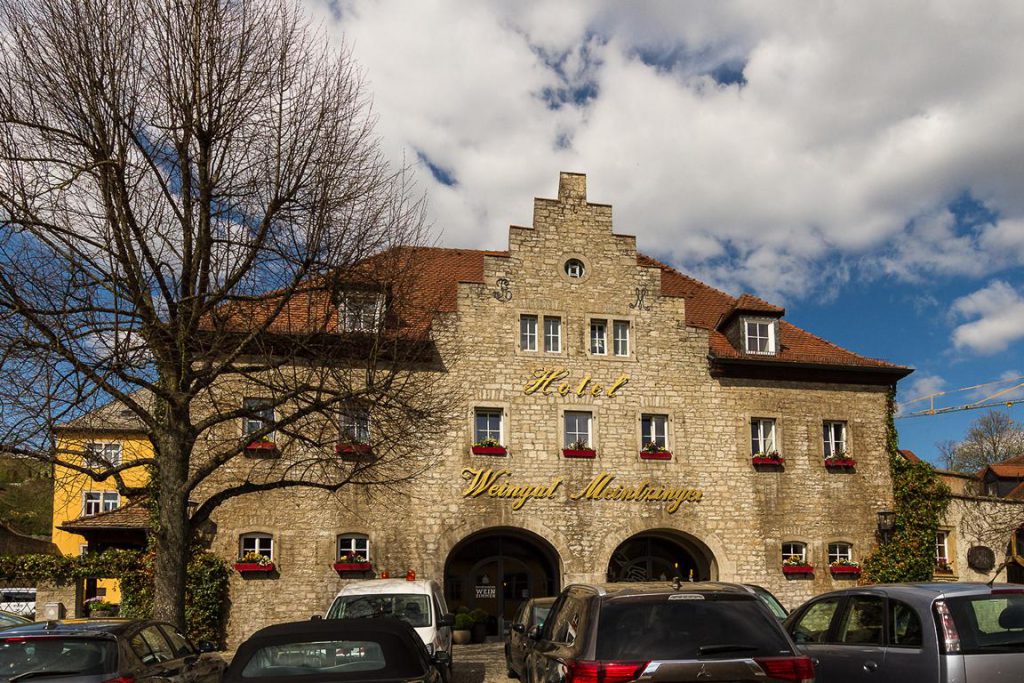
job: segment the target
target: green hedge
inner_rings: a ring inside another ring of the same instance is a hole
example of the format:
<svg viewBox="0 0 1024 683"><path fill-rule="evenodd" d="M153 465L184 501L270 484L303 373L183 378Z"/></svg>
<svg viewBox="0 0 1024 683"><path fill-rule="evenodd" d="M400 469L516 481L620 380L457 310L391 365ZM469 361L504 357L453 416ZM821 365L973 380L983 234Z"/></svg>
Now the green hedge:
<svg viewBox="0 0 1024 683"><path fill-rule="evenodd" d="M152 553L126 550L109 550L80 556L44 555L0 555L0 578L13 582L35 584L43 582L59 585L68 585L80 580L111 578L119 579L122 598L120 609L121 616L146 619L151 617L153 593ZM223 645L227 611L229 572L227 563L209 552L197 552L189 562L186 585L186 631L193 641L206 640Z"/></svg>

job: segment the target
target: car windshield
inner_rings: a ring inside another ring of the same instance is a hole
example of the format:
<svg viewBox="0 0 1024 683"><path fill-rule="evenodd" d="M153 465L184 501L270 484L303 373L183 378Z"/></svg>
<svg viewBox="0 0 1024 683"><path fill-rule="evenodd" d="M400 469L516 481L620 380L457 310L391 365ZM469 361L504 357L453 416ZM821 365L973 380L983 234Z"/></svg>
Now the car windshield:
<svg viewBox="0 0 1024 683"><path fill-rule="evenodd" d="M328 613L328 619L395 617L407 622L414 627L427 627L431 624L429 602L429 596L418 594L374 594L364 595L338 596Z"/></svg>
<svg viewBox="0 0 1024 683"><path fill-rule="evenodd" d="M423 661L408 643L393 635L381 634L366 639L302 641L268 644L253 651L241 671L241 678L258 679L280 679L310 677L318 679L326 675L332 680L377 680L422 677L426 671Z"/></svg>
<svg viewBox="0 0 1024 683"><path fill-rule="evenodd" d="M100 675L114 673L117 668L117 649L114 640L93 638L49 636L38 637L24 636L10 636L0 639L0 681L19 680L38 676L55 677L59 675Z"/></svg>
<svg viewBox="0 0 1024 683"><path fill-rule="evenodd" d="M708 596L687 594L610 601L602 608L599 619L596 650L598 660L665 660L749 657L788 654L792 651L780 625L754 596Z"/></svg>
<svg viewBox="0 0 1024 683"><path fill-rule="evenodd" d="M994 592L990 595L966 596L947 598L946 602L952 615L961 643L961 651L965 654L987 654L1011 652L1024 652L1024 593L998 593Z"/></svg>

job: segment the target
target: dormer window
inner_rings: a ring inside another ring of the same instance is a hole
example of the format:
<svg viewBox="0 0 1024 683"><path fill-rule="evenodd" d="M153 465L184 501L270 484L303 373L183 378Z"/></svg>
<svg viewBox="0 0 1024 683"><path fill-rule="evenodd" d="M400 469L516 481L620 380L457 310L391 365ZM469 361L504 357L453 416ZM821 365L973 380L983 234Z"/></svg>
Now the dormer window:
<svg viewBox="0 0 1024 683"><path fill-rule="evenodd" d="M776 353L775 325L774 321L766 319L743 319L744 347L746 353L767 355Z"/></svg>
<svg viewBox="0 0 1024 683"><path fill-rule="evenodd" d="M343 293L339 306L340 329L345 332L375 332L383 319L384 299L380 292L364 290L356 290Z"/></svg>

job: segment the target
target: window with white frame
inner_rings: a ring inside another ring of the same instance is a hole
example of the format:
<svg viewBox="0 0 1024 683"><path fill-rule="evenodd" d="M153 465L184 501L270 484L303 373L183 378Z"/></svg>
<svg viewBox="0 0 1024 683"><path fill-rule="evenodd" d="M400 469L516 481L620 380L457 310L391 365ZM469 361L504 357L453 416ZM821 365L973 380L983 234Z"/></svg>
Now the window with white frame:
<svg viewBox="0 0 1024 683"><path fill-rule="evenodd" d="M836 457L843 457L847 452L847 444L846 423L841 421L825 421L823 425L823 432L824 454L825 458Z"/></svg>
<svg viewBox="0 0 1024 683"><path fill-rule="evenodd" d="M561 318L554 316L544 316L544 351L552 353L561 353Z"/></svg>
<svg viewBox="0 0 1024 683"><path fill-rule="evenodd" d="M667 432L668 416L661 414L643 414L641 417L641 433L642 449L648 449L650 444L654 444L658 450L668 450Z"/></svg>
<svg viewBox="0 0 1024 683"><path fill-rule="evenodd" d="M271 534L263 533L247 533L240 536L240 557L243 557L250 553L261 555L272 561L274 557L273 538Z"/></svg>
<svg viewBox="0 0 1024 683"><path fill-rule="evenodd" d="M114 491L89 491L83 493L83 516L89 516L111 511L115 510L119 508L120 498L118 492Z"/></svg>
<svg viewBox="0 0 1024 683"><path fill-rule="evenodd" d="M756 354L775 354L775 326L773 321L767 320L744 320L743 325L745 349L747 353Z"/></svg>
<svg viewBox="0 0 1024 683"><path fill-rule="evenodd" d="M630 321L614 321L613 326L613 351L615 356L630 356Z"/></svg>
<svg viewBox="0 0 1024 683"><path fill-rule="evenodd" d="M89 548L88 544L80 544L79 547L79 555L82 556L86 556L88 553L88 548Z"/></svg>
<svg viewBox="0 0 1024 683"><path fill-rule="evenodd" d="M349 406L342 411L340 417L340 425L339 442L345 444L367 444L370 440L370 417L369 410L362 406Z"/></svg>
<svg viewBox="0 0 1024 683"><path fill-rule="evenodd" d="M777 453L775 434L775 420L770 418L753 418L751 421L751 451L752 455L771 455Z"/></svg>
<svg viewBox="0 0 1024 683"><path fill-rule="evenodd" d="M604 320L595 319L590 321L590 353L596 355L607 355L607 322Z"/></svg>
<svg viewBox="0 0 1024 683"><path fill-rule="evenodd" d="M354 560L357 555L362 557L364 561L369 561L369 538L364 534L342 534L337 537L337 550L338 558L346 556Z"/></svg>
<svg viewBox="0 0 1024 683"><path fill-rule="evenodd" d="M564 416L564 448L592 448L592 413L585 411L565 411Z"/></svg>
<svg viewBox="0 0 1024 683"><path fill-rule="evenodd" d="M243 419L243 429L245 435L254 434L261 431L274 422L275 418L275 412L273 403L270 399L258 398L243 398L243 409L249 413ZM273 434L269 433L260 438L268 441L273 441Z"/></svg>
<svg viewBox="0 0 1024 683"><path fill-rule="evenodd" d="M383 297L380 292L355 290L343 293L339 308L340 326L343 332L371 332L376 330L383 317Z"/></svg>
<svg viewBox="0 0 1024 683"><path fill-rule="evenodd" d="M91 469L103 469L120 466L122 460L122 444L115 442L107 442L103 443L95 442L86 445L84 460L85 466Z"/></svg>
<svg viewBox="0 0 1024 683"><path fill-rule="evenodd" d="M578 279L583 277L585 273L585 264L579 259L573 258L566 261L564 265L565 272L571 279Z"/></svg>
<svg viewBox="0 0 1024 683"><path fill-rule="evenodd" d="M503 444L503 410L499 408L475 408L474 413L474 444Z"/></svg>
<svg viewBox="0 0 1024 683"><path fill-rule="evenodd" d="M538 319L536 315L520 315L520 350L534 352L538 350Z"/></svg>
<svg viewBox="0 0 1024 683"><path fill-rule="evenodd" d="M806 544L799 542L787 542L782 544L782 559L783 561L794 558L801 562L807 562L807 551Z"/></svg>
<svg viewBox="0 0 1024 683"><path fill-rule="evenodd" d="M935 561L937 566L946 566L949 562L949 531L938 530L935 536Z"/></svg>
<svg viewBox="0 0 1024 683"><path fill-rule="evenodd" d="M839 542L841 543L832 543L828 544L828 560L829 564L836 562L852 562L852 545L848 543Z"/></svg>

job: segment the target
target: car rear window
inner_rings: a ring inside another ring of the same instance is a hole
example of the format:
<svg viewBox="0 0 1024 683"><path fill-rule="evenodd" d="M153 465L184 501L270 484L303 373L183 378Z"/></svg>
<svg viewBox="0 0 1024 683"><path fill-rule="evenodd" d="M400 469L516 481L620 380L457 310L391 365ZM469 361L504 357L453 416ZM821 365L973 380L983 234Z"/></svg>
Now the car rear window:
<svg viewBox="0 0 1024 683"><path fill-rule="evenodd" d="M599 660L659 660L732 658L788 654L792 651L779 623L753 595L724 595L674 594L637 598L633 597L608 601L600 610L595 657Z"/></svg>
<svg viewBox="0 0 1024 683"><path fill-rule="evenodd" d="M61 675L76 675L80 676L109 674L117 671L117 649L114 640L93 638L49 636L34 637L28 636L0 638L0 680L6 680L30 672L48 672L52 678Z"/></svg>
<svg viewBox="0 0 1024 683"><path fill-rule="evenodd" d="M420 594L367 594L361 595L338 596L329 611L327 619L394 617L405 621L415 628L431 626L429 596Z"/></svg>
<svg viewBox="0 0 1024 683"><path fill-rule="evenodd" d="M1024 593L993 593L989 595L966 596L947 598L946 603L952 615L960 639L961 651L965 654L995 654L1009 652L1024 652Z"/></svg>
<svg viewBox="0 0 1024 683"><path fill-rule="evenodd" d="M241 671L242 678L283 680L293 677L300 681L305 677L318 679L325 676L333 680L375 680L422 677L425 672L423 661L398 638L384 633L372 640L335 640L275 643L268 644L255 650Z"/></svg>

